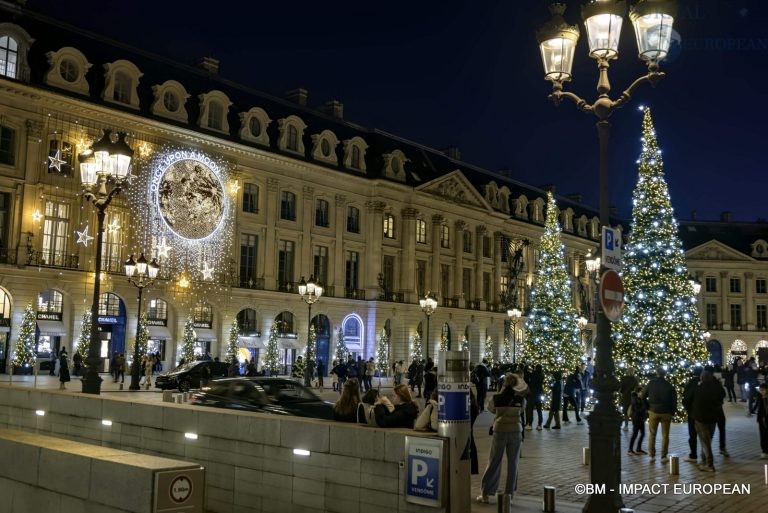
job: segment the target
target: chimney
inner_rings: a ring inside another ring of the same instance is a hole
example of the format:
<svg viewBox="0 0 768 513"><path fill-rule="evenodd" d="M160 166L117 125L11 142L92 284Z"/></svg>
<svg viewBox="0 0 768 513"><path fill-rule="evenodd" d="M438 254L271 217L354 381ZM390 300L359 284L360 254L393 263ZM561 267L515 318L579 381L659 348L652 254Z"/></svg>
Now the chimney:
<svg viewBox="0 0 768 513"><path fill-rule="evenodd" d="M338 119L343 119L343 109L344 111L343 103L337 100L332 100L327 102L326 102L320 110ZM306 90L305 92L305 103L306 101Z"/></svg>
<svg viewBox="0 0 768 513"><path fill-rule="evenodd" d="M299 105L303 106L307 106L308 92L305 88L298 88L289 91L285 93L285 98L290 101Z"/></svg>
<svg viewBox="0 0 768 513"><path fill-rule="evenodd" d="M725 211L721 213L720 217L720 221L723 222L731 222L732 213L728 211Z"/></svg>
<svg viewBox="0 0 768 513"><path fill-rule="evenodd" d="M583 195L578 193L574 193L566 195L566 198L574 202L579 203L583 203Z"/></svg>
<svg viewBox="0 0 768 513"><path fill-rule="evenodd" d="M698 220L698 215L696 210L692 210L690 215L691 219L691 220L695 221Z"/></svg>
<svg viewBox="0 0 768 513"><path fill-rule="evenodd" d="M444 150L444 154L448 157L454 160L461 160L461 154L460 149L456 146L450 145L452 146L450 146Z"/></svg>
<svg viewBox="0 0 768 513"><path fill-rule="evenodd" d="M196 64L198 68L207 72L214 75L218 75L220 62L218 59L211 57L203 57L198 60Z"/></svg>

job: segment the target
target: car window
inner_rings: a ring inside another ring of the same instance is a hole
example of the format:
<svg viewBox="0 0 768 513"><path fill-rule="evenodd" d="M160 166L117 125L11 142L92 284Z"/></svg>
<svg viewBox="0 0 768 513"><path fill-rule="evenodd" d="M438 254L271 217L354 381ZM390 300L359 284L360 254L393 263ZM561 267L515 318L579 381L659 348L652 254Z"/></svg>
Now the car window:
<svg viewBox="0 0 768 513"><path fill-rule="evenodd" d="M210 395L224 396L228 395L229 391L229 387L224 384L219 384L213 383L207 392Z"/></svg>
<svg viewBox="0 0 768 513"><path fill-rule="evenodd" d="M265 389L269 395L280 401L297 401L318 400L317 396L312 392L298 383L290 381L276 381L264 386Z"/></svg>
<svg viewBox="0 0 768 513"><path fill-rule="evenodd" d="M252 383L245 381L239 381L231 384L229 388L229 396L234 399L262 404L264 404L268 401L264 393L257 389Z"/></svg>

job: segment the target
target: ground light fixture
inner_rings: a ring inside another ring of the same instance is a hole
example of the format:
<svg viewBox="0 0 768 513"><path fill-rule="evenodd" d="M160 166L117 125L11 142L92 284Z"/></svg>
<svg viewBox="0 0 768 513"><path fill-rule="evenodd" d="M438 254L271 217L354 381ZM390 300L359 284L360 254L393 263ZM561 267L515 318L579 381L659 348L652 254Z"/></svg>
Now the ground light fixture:
<svg viewBox="0 0 768 513"><path fill-rule="evenodd" d="M38 416L44 416L46 412L43 410L36 410L35 413Z"/></svg>
<svg viewBox="0 0 768 513"><path fill-rule="evenodd" d="M301 456L306 457L311 455L311 454L310 450L294 448L296 449L293 449L293 454L297 456Z"/></svg>
<svg viewBox="0 0 768 513"><path fill-rule="evenodd" d="M196 440L198 439L198 435L197 433L187 432L184 435L185 438L191 440Z"/></svg>

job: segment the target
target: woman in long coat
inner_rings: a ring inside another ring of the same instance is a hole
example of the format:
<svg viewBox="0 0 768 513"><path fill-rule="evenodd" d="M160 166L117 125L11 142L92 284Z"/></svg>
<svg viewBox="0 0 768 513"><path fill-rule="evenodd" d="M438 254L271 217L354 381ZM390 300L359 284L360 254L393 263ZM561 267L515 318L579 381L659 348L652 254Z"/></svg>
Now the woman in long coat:
<svg viewBox="0 0 768 513"><path fill-rule="evenodd" d="M62 350L59 359L59 370L60 390L65 390L66 388L65 383L70 381L70 374L68 364L66 351Z"/></svg>

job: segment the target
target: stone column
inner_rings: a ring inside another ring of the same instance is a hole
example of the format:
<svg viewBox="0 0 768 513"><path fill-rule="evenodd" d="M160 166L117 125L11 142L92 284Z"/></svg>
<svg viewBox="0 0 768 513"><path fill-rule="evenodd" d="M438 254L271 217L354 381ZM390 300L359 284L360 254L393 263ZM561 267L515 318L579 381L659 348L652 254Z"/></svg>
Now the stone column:
<svg viewBox="0 0 768 513"><path fill-rule="evenodd" d="M728 292L730 288L729 271L720 271L721 283L721 318L722 330L731 330L730 319L730 307L728 299Z"/></svg>
<svg viewBox="0 0 768 513"><path fill-rule="evenodd" d="M382 269L383 213L386 203L379 201L368 201L366 205L368 212L368 230L367 243L369 251L365 252L365 261L361 262L361 268L364 269L365 274L362 285L365 290L366 298L378 298L379 291L378 276Z"/></svg>
<svg viewBox="0 0 768 513"><path fill-rule="evenodd" d="M343 195L335 195L335 239L333 243L334 256L332 262L332 269L329 269L329 281L334 287L334 295L337 297L344 297L345 276L344 253L344 236L346 225L346 197Z"/></svg>
<svg viewBox="0 0 768 513"><path fill-rule="evenodd" d="M455 252L454 292L454 296L458 298L458 304L459 308L465 308L467 300L464 296L466 294L471 300L471 290L465 291L463 289L463 238L466 222L462 220L455 221L455 242L454 246Z"/></svg>
<svg viewBox="0 0 768 513"><path fill-rule="evenodd" d="M300 242L301 246L300 251L300 260L297 277L306 276L307 280L313 273L311 229L314 223L313 215L314 213L314 188L310 186L303 186L303 195L301 219L301 230L302 230Z"/></svg>
<svg viewBox="0 0 768 513"><path fill-rule="evenodd" d="M504 238L502 233L498 231L494 233L494 270L491 299L492 303L498 303L501 294L502 256L502 246Z"/></svg>
<svg viewBox="0 0 768 513"><path fill-rule="evenodd" d="M754 303L753 288L753 283L754 273L750 272L744 272L744 279L745 307L746 311L743 319L742 320L747 330L753 330L755 327L755 319L756 315Z"/></svg>
<svg viewBox="0 0 768 513"><path fill-rule="evenodd" d="M483 250L484 238L487 228L483 225L479 225L476 227L475 254L476 261L475 268L475 272L474 295L473 299L481 301L481 308L485 308L483 297L483 266Z"/></svg>
<svg viewBox="0 0 768 513"><path fill-rule="evenodd" d="M19 157L17 164L25 165L25 184L17 186L17 205L21 206L20 212L17 208L17 222L13 228L13 232L9 234L11 240L16 240L17 256L17 265L22 266L26 265L28 257L28 244L33 250L36 244L40 244L42 239L35 241L35 234L42 233L39 229L41 222L35 222L31 215L37 210L44 215L44 204L40 201L41 189L36 185L40 180L41 166L35 164L45 159L43 152L46 147L42 143L43 124L35 120L26 120L26 146L21 146L18 153Z"/></svg>
<svg viewBox="0 0 768 513"><path fill-rule="evenodd" d="M265 263L264 284L265 290L277 290L276 276L277 272L277 236L276 224L279 217L279 210L280 206L279 197L279 180L272 178L267 178L266 217L267 223L265 241Z"/></svg>
<svg viewBox="0 0 768 513"><path fill-rule="evenodd" d="M406 303L414 303L418 301L416 286L416 259L415 252L416 238L415 227L418 210L411 208L404 208L401 213L403 221L402 258L400 263L401 287L405 295L404 299Z"/></svg>
<svg viewBox="0 0 768 513"><path fill-rule="evenodd" d="M440 291L440 259L441 237L441 229L444 218L441 214L436 214L432 216L432 251L431 274L431 279L428 288L432 293L438 295L438 300L446 298L449 291Z"/></svg>

